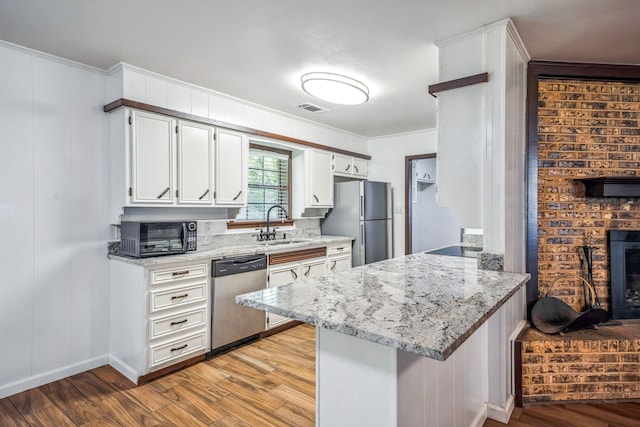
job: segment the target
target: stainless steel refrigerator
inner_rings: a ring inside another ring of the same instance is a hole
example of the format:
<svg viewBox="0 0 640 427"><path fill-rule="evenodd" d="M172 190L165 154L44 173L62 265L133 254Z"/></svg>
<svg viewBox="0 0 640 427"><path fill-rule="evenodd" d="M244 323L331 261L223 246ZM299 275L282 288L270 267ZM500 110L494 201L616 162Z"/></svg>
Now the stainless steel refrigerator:
<svg viewBox="0 0 640 427"><path fill-rule="evenodd" d="M334 183L334 206L321 222L321 234L355 237L352 255L352 267L387 259L392 257L392 217L393 213L391 184L382 182L368 181L347 181Z"/></svg>

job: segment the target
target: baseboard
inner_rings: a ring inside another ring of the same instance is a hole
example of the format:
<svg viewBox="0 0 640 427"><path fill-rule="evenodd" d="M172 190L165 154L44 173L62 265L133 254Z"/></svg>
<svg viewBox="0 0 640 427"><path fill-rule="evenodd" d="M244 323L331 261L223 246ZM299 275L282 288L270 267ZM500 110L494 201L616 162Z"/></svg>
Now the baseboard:
<svg viewBox="0 0 640 427"><path fill-rule="evenodd" d="M514 409L514 398L510 394L504 408L498 406L490 403L486 403L486 411L487 417L500 422L507 424L509 420Z"/></svg>
<svg viewBox="0 0 640 427"><path fill-rule="evenodd" d="M0 399L37 387L83 372L105 365L109 363L109 359L108 355L105 355L94 358L46 372L24 379L0 386Z"/></svg>
<svg viewBox="0 0 640 427"><path fill-rule="evenodd" d="M132 368L132 367L113 355L108 355L108 364L118 371L128 379L137 385L139 377L139 373Z"/></svg>
<svg viewBox="0 0 640 427"><path fill-rule="evenodd" d="M481 411L474 417L468 425L468 427L482 427L487 418L487 405L485 405Z"/></svg>

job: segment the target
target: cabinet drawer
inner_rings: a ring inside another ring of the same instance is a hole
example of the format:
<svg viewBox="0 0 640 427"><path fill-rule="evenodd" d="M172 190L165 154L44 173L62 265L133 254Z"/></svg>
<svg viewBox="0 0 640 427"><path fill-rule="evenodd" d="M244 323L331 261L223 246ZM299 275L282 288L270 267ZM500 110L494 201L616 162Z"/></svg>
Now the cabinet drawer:
<svg viewBox="0 0 640 427"><path fill-rule="evenodd" d="M351 252L351 242L347 242L341 245L328 246L327 250L327 254L328 256L344 254L350 254Z"/></svg>
<svg viewBox="0 0 640 427"><path fill-rule="evenodd" d="M195 310L174 315L157 318L150 320L150 339L154 339L160 337L170 334L176 331L184 330L205 325L206 311L204 307Z"/></svg>
<svg viewBox="0 0 640 427"><path fill-rule="evenodd" d="M192 265L167 269L151 271L151 283L152 285L169 283L174 281L193 278L207 277L207 264L199 264L197 265Z"/></svg>
<svg viewBox="0 0 640 427"><path fill-rule="evenodd" d="M352 269L351 259L351 255L346 256L336 256L328 258L328 272L335 273Z"/></svg>
<svg viewBox="0 0 640 427"><path fill-rule="evenodd" d="M202 332L186 337L166 343L161 344L151 347L150 354L150 366L152 367L172 360L181 358L182 356L197 352L205 349L206 338L205 340L206 331L202 331Z"/></svg>
<svg viewBox="0 0 640 427"><path fill-rule="evenodd" d="M206 302L206 282L201 282L199 283L193 284L177 288L173 288L169 290L157 291L151 291L150 304L150 312L156 312L156 311L172 307L177 307L196 302Z"/></svg>

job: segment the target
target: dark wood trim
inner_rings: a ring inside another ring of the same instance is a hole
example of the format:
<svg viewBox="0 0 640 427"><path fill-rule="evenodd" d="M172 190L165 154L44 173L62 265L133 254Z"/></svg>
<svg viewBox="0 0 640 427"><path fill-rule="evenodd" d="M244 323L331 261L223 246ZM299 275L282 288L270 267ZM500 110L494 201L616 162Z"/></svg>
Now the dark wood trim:
<svg viewBox="0 0 640 427"><path fill-rule="evenodd" d="M264 131L217 120L207 118L178 111L121 98L108 104L103 107L104 112L109 112L122 107L127 107L155 113L200 123L257 136L264 137L297 144L307 147L329 151L359 158L370 160L372 156L307 141L274 133Z"/></svg>
<svg viewBox="0 0 640 427"><path fill-rule="evenodd" d="M272 254L269 255L269 265L274 265L305 260L305 259L309 259L321 257L326 257L327 251L326 245L322 247L298 250L296 250Z"/></svg>
<svg viewBox="0 0 640 427"><path fill-rule="evenodd" d="M234 221L232 220L227 222L227 229L259 228L266 227L266 221ZM270 221L270 226L292 226L295 220L291 219L275 219Z"/></svg>
<svg viewBox="0 0 640 427"><path fill-rule="evenodd" d="M514 340L513 366L514 370L513 374L515 399L514 403L516 407L523 407L522 378L522 341L518 339Z"/></svg>
<svg viewBox="0 0 640 427"><path fill-rule="evenodd" d="M410 214L410 186L412 177L411 174L411 161L415 160L432 158L436 158L436 153L431 153L427 154L405 156L405 206L405 255L409 255L412 241L411 236L411 226L412 226Z"/></svg>
<svg viewBox="0 0 640 427"><path fill-rule="evenodd" d="M533 60L528 63L527 76L527 97L526 101L527 135L527 156L526 160L527 180L527 214L526 271L531 274L531 279L527 285L527 297L528 313L538 297L538 128L538 85L540 80L545 78L633 82L640 82L640 66L558 62Z"/></svg>
<svg viewBox="0 0 640 427"><path fill-rule="evenodd" d="M478 74L431 85L428 86L428 93L434 97L436 97L436 93L480 83L488 82L488 72Z"/></svg>
<svg viewBox="0 0 640 427"><path fill-rule="evenodd" d="M206 359L206 353L201 355L197 356L169 366L139 377L138 380L138 385L141 385L150 381L158 378L165 375L176 371L199 362Z"/></svg>

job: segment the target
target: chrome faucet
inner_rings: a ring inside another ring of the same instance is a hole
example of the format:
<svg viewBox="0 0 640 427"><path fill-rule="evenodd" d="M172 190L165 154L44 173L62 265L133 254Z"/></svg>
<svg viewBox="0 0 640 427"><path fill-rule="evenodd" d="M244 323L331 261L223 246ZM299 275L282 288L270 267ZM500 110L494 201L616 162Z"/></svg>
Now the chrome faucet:
<svg viewBox="0 0 640 427"><path fill-rule="evenodd" d="M267 212L266 217L266 233L261 229L258 237L258 241L271 240L275 240L276 234L275 230L270 231L270 214L273 208L280 208L284 213L287 217L287 212L281 205L277 205L277 204L270 207Z"/></svg>

